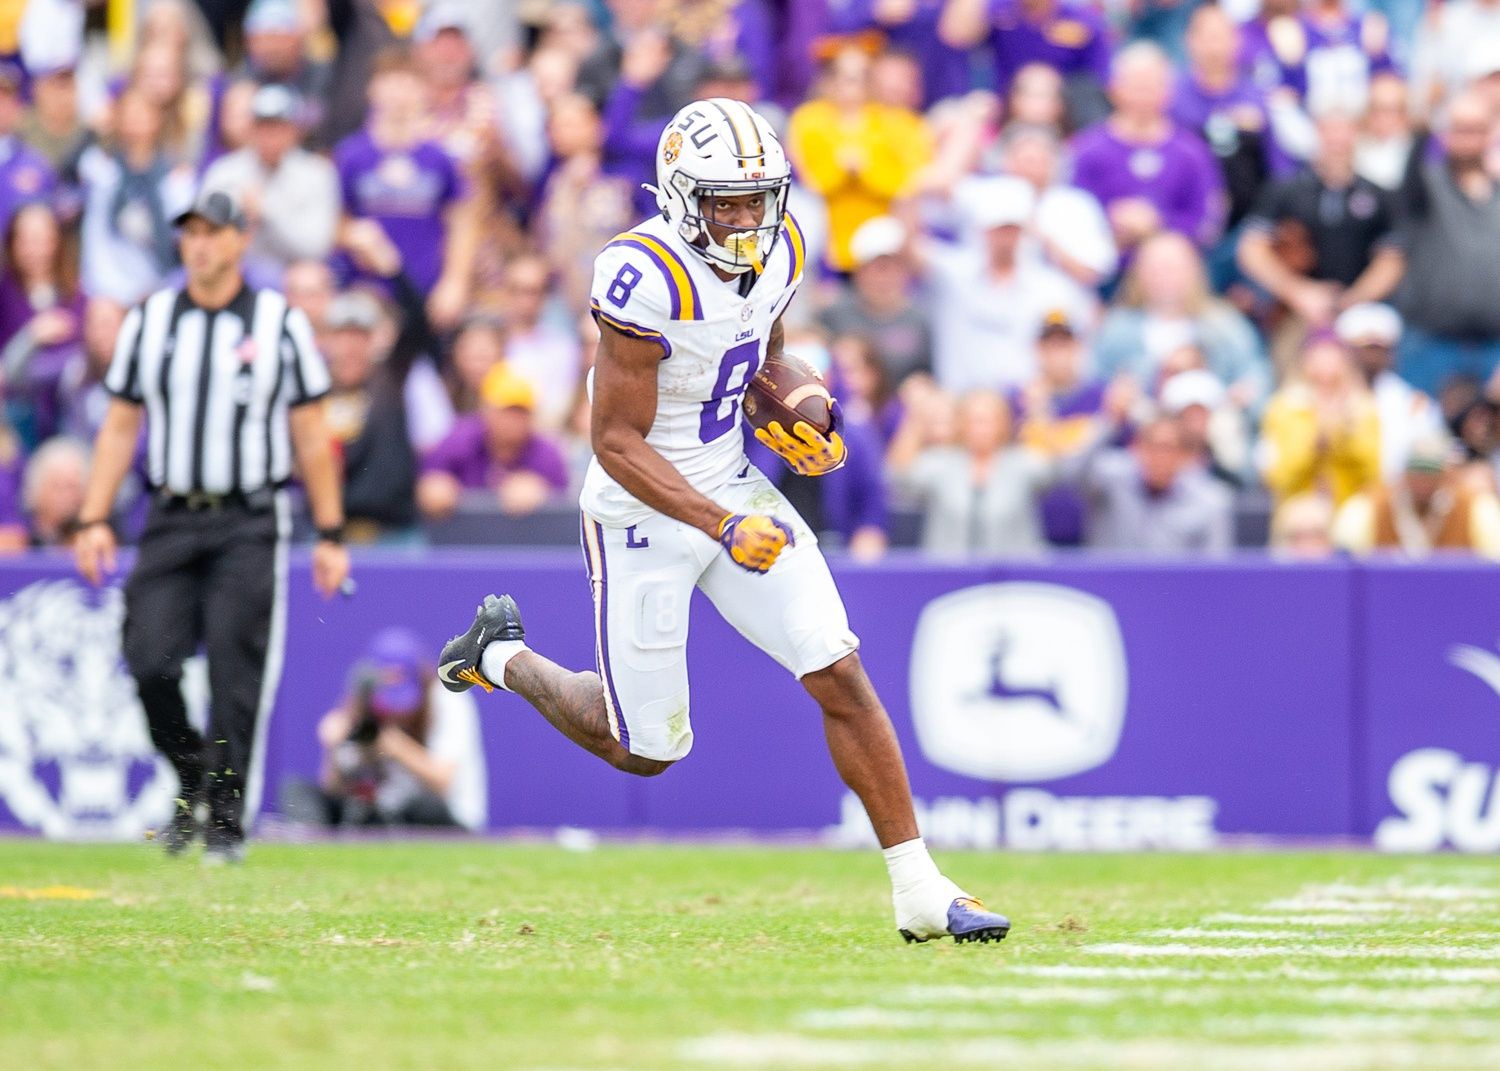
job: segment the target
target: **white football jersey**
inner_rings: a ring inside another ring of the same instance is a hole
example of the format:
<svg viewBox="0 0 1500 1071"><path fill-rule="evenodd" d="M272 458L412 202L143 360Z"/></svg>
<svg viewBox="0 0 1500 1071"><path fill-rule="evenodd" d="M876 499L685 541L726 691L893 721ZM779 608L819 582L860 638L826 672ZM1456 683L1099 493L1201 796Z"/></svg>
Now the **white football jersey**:
<svg viewBox="0 0 1500 1071"><path fill-rule="evenodd" d="M646 439L695 489L709 496L746 467L741 426L741 394L764 360L771 329L791 299L805 269L805 242L796 221L787 213L775 244L747 297L739 296L738 279L724 281L658 216L614 238L596 257L590 307L601 324L635 337L656 340L662 347L656 417ZM637 524L653 513L604 472L596 457L590 464L580 499L583 510L607 526Z"/></svg>

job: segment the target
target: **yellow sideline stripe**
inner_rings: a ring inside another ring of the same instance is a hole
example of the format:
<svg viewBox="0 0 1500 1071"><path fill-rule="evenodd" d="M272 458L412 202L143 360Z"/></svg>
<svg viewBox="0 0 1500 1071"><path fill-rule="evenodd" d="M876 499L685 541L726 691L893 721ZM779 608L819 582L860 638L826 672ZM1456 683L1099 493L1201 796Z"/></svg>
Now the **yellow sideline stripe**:
<svg viewBox="0 0 1500 1071"><path fill-rule="evenodd" d="M0 899L49 900L84 900L98 898L101 894L94 890L67 885L54 885L43 887L0 886Z"/></svg>

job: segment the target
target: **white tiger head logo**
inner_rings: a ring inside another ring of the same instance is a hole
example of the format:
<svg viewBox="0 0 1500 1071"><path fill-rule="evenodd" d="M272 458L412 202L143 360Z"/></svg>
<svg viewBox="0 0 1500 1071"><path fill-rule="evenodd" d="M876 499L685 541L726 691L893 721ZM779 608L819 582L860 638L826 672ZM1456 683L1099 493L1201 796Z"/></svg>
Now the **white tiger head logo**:
<svg viewBox="0 0 1500 1071"><path fill-rule="evenodd" d="M153 749L135 689L120 660L120 631L124 610L122 593L115 587L94 594L70 579L35 582L0 603L0 798L17 821L50 837L82 839L123 839L136 837L167 813L178 789L174 771Z"/></svg>

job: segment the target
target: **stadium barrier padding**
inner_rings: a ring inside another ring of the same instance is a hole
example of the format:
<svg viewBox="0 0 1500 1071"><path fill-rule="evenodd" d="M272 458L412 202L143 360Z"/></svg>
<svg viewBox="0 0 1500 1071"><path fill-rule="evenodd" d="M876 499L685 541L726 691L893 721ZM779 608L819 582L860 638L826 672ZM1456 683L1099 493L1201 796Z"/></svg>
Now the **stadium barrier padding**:
<svg viewBox="0 0 1500 1071"><path fill-rule="evenodd" d="M1261 558L1176 563L1068 558L1030 564L942 566L899 554L876 566L834 563L865 663L896 724L927 834L940 844L1048 848L1200 848L1232 836L1370 838L1387 849L1500 851L1500 569L1477 562L1281 564ZM568 743L514 695L479 696L493 829L576 827L625 832L820 831L837 843L864 844L869 832L827 758L820 715L796 681L740 637L697 596L689 644L695 748L675 769L648 781L618 773ZM0 828L86 838L136 836L170 776L152 760L129 679L117 662L118 591L87 592L62 557L35 556L0 565ZM285 671L264 747L265 801L272 812L282 778L317 771L316 720L343 694L349 670L374 631L406 624L438 648L488 591L508 590L520 600L532 646L568 667L594 666L593 613L579 555L558 551L356 552L357 592L326 603L312 592L305 557L292 561Z"/></svg>

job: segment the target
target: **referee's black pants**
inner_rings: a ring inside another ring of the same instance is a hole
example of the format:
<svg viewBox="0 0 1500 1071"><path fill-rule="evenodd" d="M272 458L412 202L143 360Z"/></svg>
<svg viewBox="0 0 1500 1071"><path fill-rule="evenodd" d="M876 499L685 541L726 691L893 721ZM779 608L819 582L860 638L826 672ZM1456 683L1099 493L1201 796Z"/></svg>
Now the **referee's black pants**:
<svg viewBox="0 0 1500 1071"><path fill-rule="evenodd" d="M283 651L272 647L273 622L283 609L285 578L281 574L284 504L269 499L257 507L235 498L216 508L193 511L180 504L153 502L134 568L125 586L124 659L136 683L155 747L176 767L185 800L207 799L210 815L209 842L230 842L242 839L247 789L253 767L258 719L268 716ZM202 646L206 650L210 695L207 738L190 725L181 688L182 664Z"/></svg>

